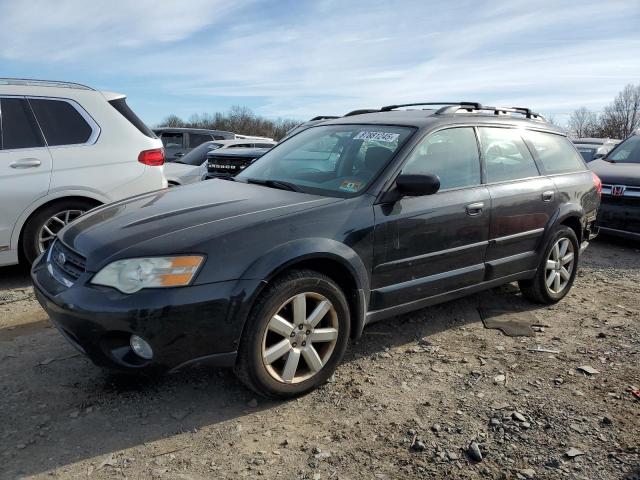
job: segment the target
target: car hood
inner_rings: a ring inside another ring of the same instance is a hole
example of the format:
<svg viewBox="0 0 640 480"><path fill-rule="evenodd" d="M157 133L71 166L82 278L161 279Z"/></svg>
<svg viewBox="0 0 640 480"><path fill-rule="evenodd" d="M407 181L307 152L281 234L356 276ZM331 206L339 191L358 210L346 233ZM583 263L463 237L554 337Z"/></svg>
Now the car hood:
<svg viewBox="0 0 640 480"><path fill-rule="evenodd" d="M590 169L598 175L604 184L635 186L640 186L640 164L636 163L613 163L603 160L596 160L587 164Z"/></svg>
<svg viewBox="0 0 640 480"><path fill-rule="evenodd" d="M94 271L114 259L138 256L180 253L198 253L197 246L231 230L243 228L278 217L336 202L341 199L280 190L252 184L214 179L187 186L161 190L128 199L92 210L64 229L60 234L61 241L87 258L87 270Z"/></svg>

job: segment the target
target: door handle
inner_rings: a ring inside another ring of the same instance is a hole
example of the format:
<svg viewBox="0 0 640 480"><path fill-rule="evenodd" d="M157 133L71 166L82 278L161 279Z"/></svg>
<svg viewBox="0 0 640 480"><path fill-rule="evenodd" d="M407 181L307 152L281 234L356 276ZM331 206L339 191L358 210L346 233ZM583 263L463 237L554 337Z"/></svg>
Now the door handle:
<svg viewBox="0 0 640 480"><path fill-rule="evenodd" d="M466 211L469 216L477 216L482 214L483 213L484 203L482 202L476 202L478 203L473 203L466 206Z"/></svg>
<svg viewBox="0 0 640 480"><path fill-rule="evenodd" d="M542 200L545 202L550 202L553 200L554 196L554 192L552 191L546 191L542 193Z"/></svg>
<svg viewBox="0 0 640 480"><path fill-rule="evenodd" d="M8 165L12 168L17 169L21 169L38 167L41 165L41 161L37 159L33 158L26 158L16 161L12 162Z"/></svg>

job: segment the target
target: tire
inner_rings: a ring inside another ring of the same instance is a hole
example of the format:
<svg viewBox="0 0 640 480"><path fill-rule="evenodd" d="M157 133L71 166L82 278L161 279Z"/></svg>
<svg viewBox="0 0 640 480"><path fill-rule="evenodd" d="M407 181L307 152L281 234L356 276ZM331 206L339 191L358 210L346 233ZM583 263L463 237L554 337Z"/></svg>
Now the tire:
<svg viewBox="0 0 640 480"><path fill-rule="evenodd" d="M64 222L68 217L68 223L74 220L87 211L97 206L97 203L89 200L77 199L70 199L66 200L60 200L46 206L35 212L28 220L22 232L21 243L22 253L25 260L31 265L42 252L40 244L40 235L42 231L45 235L43 228L54 216L62 214L61 221ZM55 235L64 225L59 222L54 222L55 226L51 230ZM66 218L65 212L72 212ZM51 243L45 243L46 248ZM47 233L46 238L51 237Z"/></svg>
<svg viewBox="0 0 640 480"><path fill-rule="evenodd" d="M556 229L546 243L534 278L529 280L522 280L518 283L523 296L537 303L548 304L553 304L564 298L571 288L575 278L579 261L579 243L574 230L561 224ZM568 254L573 254L571 263L567 261ZM556 265L552 270L551 266L554 261ZM563 249L566 245L565 253L561 256ZM555 251L556 245L558 248L557 255Z"/></svg>
<svg viewBox="0 0 640 480"><path fill-rule="evenodd" d="M262 293L251 311L240 343L235 371L238 378L248 387L260 395L270 398L289 398L301 395L316 388L328 379L342 359L347 346L350 332L350 313L345 295L335 282L325 275L309 270L294 270L278 278ZM301 331L299 321L304 318ZM305 313L296 315L296 309ZM304 303L299 299L304 295Z"/></svg>

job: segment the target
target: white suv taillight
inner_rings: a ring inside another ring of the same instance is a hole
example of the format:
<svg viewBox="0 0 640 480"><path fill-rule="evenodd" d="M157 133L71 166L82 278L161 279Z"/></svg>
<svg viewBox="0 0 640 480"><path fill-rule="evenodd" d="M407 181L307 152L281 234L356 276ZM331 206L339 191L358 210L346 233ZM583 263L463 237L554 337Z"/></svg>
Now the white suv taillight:
<svg viewBox="0 0 640 480"><path fill-rule="evenodd" d="M164 149L160 148L161 149L156 149L146 150L139 153L138 160L139 162L150 166L162 166L165 160L164 157Z"/></svg>

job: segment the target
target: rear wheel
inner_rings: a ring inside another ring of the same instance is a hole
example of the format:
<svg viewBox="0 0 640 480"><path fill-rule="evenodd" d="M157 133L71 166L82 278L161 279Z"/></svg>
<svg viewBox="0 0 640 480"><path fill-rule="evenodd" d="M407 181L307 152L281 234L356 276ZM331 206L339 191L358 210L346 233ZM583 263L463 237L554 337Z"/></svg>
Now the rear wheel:
<svg viewBox="0 0 640 480"><path fill-rule="evenodd" d="M350 323L348 305L344 294L330 278L314 271L303 270L292 272L278 279L263 293L253 309L244 332L238 354L236 374L251 389L264 396L276 398L288 398L308 392L326 381L342 358L348 342Z"/></svg>
<svg viewBox="0 0 640 480"><path fill-rule="evenodd" d="M520 281L519 286L524 296L538 303L552 304L563 298L570 290L574 281L577 271L579 252L579 244L575 233L571 228L564 226L559 226L546 244L543 256L533 279Z"/></svg>
<svg viewBox="0 0 640 480"><path fill-rule="evenodd" d="M39 210L29 218L23 231L22 238L22 251L26 260L31 263L52 244L60 230L83 214L97 205L96 203L88 200L78 199L70 199L68 200L61 200L51 204Z"/></svg>

